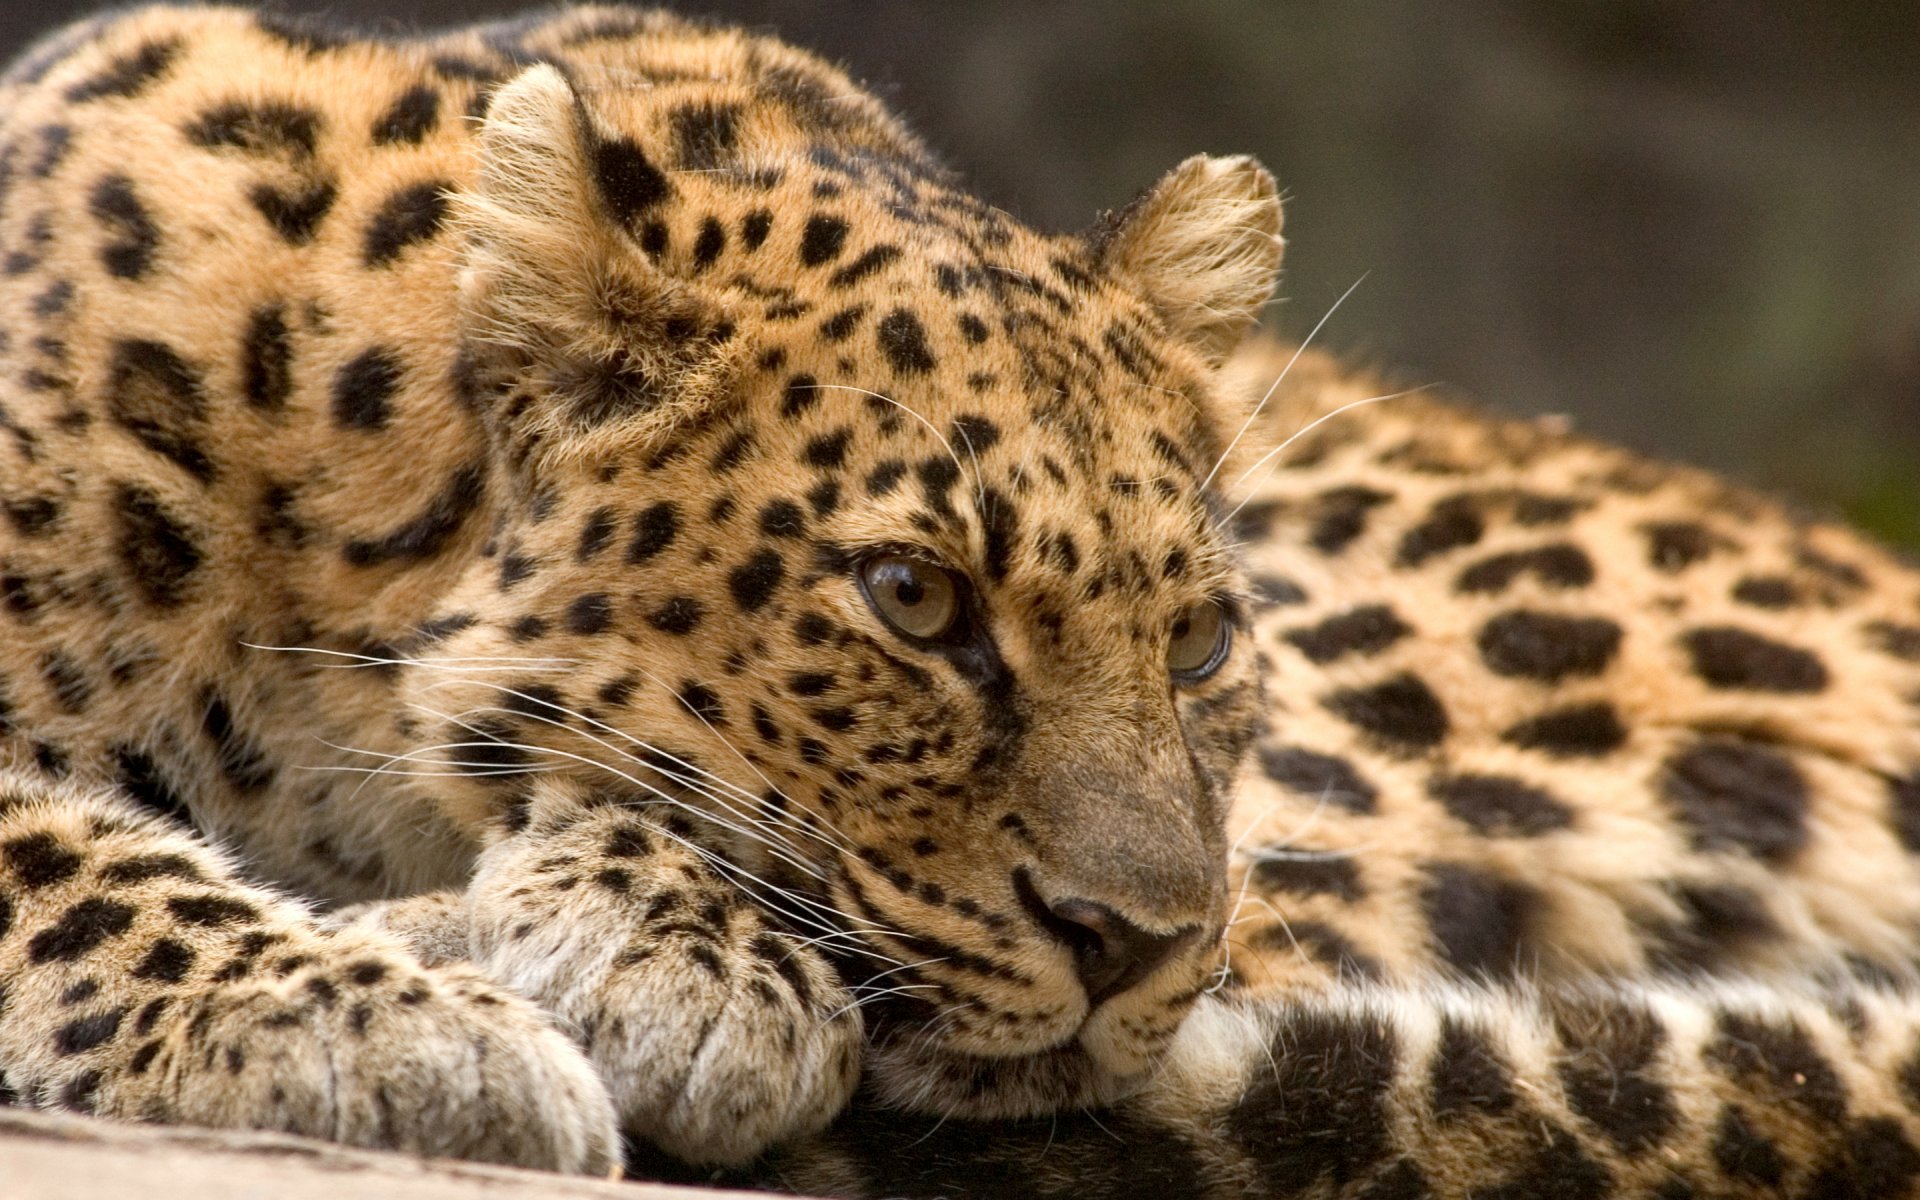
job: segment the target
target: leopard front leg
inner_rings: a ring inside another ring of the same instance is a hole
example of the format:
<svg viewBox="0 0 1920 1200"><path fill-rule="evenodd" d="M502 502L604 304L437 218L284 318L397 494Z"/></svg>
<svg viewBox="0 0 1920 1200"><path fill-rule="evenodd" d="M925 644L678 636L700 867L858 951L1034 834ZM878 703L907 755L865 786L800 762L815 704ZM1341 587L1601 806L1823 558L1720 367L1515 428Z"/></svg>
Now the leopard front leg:
<svg viewBox="0 0 1920 1200"><path fill-rule="evenodd" d="M863 1021L826 959L804 941L778 929L768 915L679 833L650 822L630 809L543 805L540 819L483 852L469 894L472 959L491 976L532 999L572 1028L610 1090L626 1131L689 1163L732 1165L748 1161L775 1142L821 1130L850 1100L859 1072Z"/></svg>
<svg viewBox="0 0 1920 1200"><path fill-rule="evenodd" d="M298 906L240 880L223 856L175 825L151 817L113 794L0 776L0 1074L26 1103L154 1122L285 1131L362 1146L571 1171L602 1172L616 1159L617 1139L610 1102L587 1062L538 1010L466 968L426 969L392 937L362 929L322 933Z"/></svg>

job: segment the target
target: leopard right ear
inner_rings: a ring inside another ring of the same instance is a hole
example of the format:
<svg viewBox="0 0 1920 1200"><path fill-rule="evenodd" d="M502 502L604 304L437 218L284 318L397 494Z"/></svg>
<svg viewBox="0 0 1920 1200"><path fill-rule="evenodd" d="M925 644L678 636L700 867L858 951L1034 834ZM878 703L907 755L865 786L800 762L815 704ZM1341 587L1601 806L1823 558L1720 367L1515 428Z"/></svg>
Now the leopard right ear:
<svg viewBox="0 0 1920 1200"><path fill-rule="evenodd" d="M681 203L672 180L635 140L609 130L557 68L544 64L527 69L494 94L478 136L479 168L475 183L453 197L454 221L467 247L459 284L463 326L482 399L491 398L495 425L520 457L573 459L657 448L679 431L709 415L732 392L739 357L727 308L711 290L667 273L655 259Z"/></svg>

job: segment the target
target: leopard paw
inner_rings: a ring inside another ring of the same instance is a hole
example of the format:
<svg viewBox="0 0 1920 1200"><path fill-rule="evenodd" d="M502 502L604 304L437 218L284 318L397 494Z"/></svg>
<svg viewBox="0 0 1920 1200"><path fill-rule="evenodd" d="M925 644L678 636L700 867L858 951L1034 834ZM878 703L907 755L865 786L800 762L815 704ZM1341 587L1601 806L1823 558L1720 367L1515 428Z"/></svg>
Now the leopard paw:
<svg viewBox="0 0 1920 1200"><path fill-rule="evenodd" d="M533 999L570 1026L607 1083L626 1131L689 1163L735 1165L749 1161L774 1143L823 1129L847 1104L859 1076L862 1022L849 994L817 950L775 928L767 914L679 838L619 810L602 811L497 844L482 856L469 897L474 960L489 974Z"/></svg>
<svg viewBox="0 0 1920 1200"><path fill-rule="evenodd" d="M391 935L367 927L320 932L302 907L239 878L224 854L111 794L0 779L0 1053L0 1071L24 1102L160 1123L284 1131L362 1146L580 1172L604 1172L616 1159L619 1142L613 1106L585 1056L543 1013L465 966L427 969Z"/></svg>
<svg viewBox="0 0 1920 1200"><path fill-rule="evenodd" d="M131 1017L124 1064L107 1075L88 1106L103 1114L216 1127L271 1129L361 1146L570 1172L603 1173L617 1160L618 1143L612 1106L592 1067L543 1014L464 967L423 971L404 956L350 949L322 941L328 954L281 977L231 984L147 1007Z"/></svg>

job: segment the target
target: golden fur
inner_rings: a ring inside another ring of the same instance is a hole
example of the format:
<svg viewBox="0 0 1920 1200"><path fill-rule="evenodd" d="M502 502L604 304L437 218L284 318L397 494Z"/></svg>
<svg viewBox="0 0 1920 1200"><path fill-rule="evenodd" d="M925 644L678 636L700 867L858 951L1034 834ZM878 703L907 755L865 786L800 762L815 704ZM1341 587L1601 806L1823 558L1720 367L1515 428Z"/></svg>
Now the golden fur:
<svg viewBox="0 0 1920 1200"><path fill-rule="evenodd" d="M635 1168L853 1195L1457 1195L1900 1194L1920 1172L1911 1067L1920 1017L1903 985L1920 927L1920 577L1886 552L1714 480L1565 435L1409 395L1343 411L1390 389L1327 360L1243 338L1269 293L1282 246L1274 180L1249 159L1193 158L1081 236L1041 236L964 193L882 107L836 70L773 40L622 8L580 8L423 39L372 41L225 8L149 8L81 25L27 54L0 91L0 1072L22 1100L139 1119L280 1128L369 1145L598 1172L628 1146ZM937 635L908 634L874 594L889 561L951 584L957 613ZM1203 666L1176 662L1181 632L1218 614L1231 636Z"/></svg>

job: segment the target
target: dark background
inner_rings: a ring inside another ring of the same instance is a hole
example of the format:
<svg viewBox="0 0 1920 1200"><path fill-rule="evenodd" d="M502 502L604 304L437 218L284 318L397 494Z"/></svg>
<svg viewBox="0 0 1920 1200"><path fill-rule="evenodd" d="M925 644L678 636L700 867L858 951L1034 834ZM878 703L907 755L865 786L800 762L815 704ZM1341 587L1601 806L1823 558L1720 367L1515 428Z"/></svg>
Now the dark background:
<svg viewBox="0 0 1920 1200"><path fill-rule="evenodd" d="M1416 382L1444 382L1510 412L1569 412L1586 431L1720 468L1920 548L1920 10L1910 3L1821 0L1120 0L1112 3L960 0L932 4L718 0L691 10L771 29L844 63L888 97L991 201L1044 228L1077 228L1192 152L1255 152L1279 175L1288 197L1288 271L1271 324L1300 336L1356 278L1367 279L1329 324L1324 340ZM512 2L316 0L311 8L390 32L514 11ZM0 47L15 48L83 8L0 0Z"/></svg>

